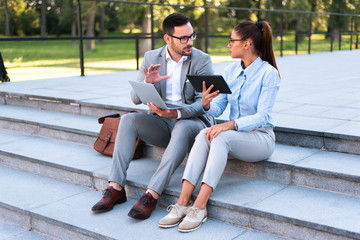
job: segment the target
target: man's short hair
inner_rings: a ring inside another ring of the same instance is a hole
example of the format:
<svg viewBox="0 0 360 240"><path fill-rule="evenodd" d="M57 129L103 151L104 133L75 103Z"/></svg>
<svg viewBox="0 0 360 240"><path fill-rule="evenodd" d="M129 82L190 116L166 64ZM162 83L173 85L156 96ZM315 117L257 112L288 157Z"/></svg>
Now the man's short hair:
<svg viewBox="0 0 360 240"><path fill-rule="evenodd" d="M190 23L190 18L187 16L181 13L173 13L166 17L163 22L163 33L172 35L174 32L174 27L179 26L181 26L187 24L189 21Z"/></svg>

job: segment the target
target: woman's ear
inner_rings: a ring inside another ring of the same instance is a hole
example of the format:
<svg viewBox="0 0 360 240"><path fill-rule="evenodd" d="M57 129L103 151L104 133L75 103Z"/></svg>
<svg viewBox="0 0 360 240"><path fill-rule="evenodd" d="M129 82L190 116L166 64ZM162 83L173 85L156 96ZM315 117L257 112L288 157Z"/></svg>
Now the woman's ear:
<svg viewBox="0 0 360 240"><path fill-rule="evenodd" d="M245 41L244 46L247 50L248 49L251 47L252 43L251 41Z"/></svg>

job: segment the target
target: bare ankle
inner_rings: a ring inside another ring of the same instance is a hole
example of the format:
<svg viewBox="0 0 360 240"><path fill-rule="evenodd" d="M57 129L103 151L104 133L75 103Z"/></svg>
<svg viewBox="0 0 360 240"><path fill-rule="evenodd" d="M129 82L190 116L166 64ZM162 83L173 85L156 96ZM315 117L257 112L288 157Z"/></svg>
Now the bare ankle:
<svg viewBox="0 0 360 240"><path fill-rule="evenodd" d="M110 186L114 188L116 190L120 191L124 188L117 183L115 182L110 182L109 185Z"/></svg>
<svg viewBox="0 0 360 240"><path fill-rule="evenodd" d="M151 189L147 189L146 193L150 193L153 197L154 199L158 199L160 195L158 193Z"/></svg>
<svg viewBox="0 0 360 240"><path fill-rule="evenodd" d="M191 204L192 203L188 200L181 200L179 199L177 203L178 205L183 206L190 206Z"/></svg>
<svg viewBox="0 0 360 240"><path fill-rule="evenodd" d="M198 204L195 202L193 206L201 210L204 210L206 207L206 203L205 205L203 204Z"/></svg>

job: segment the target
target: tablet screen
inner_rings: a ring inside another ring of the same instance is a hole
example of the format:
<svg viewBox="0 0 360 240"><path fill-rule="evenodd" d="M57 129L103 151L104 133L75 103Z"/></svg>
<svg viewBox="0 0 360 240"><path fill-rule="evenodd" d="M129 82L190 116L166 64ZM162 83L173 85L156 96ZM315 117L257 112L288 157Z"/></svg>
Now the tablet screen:
<svg viewBox="0 0 360 240"><path fill-rule="evenodd" d="M223 75L187 75L187 77L197 92L202 92L202 84L204 80L207 88L208 88L213 84L214 86L211 92L218 90L221 92L219 93L231 94L231 91L226 82L222 76Z"/></svg>

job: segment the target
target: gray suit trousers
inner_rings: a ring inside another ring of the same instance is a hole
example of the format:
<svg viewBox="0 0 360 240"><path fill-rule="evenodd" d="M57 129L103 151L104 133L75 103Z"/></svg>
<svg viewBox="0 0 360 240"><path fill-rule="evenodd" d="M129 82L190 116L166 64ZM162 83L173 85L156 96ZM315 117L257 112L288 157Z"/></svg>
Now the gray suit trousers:
<svg viewBox="0 0 360 240"><path fill-rule="evenodd" d="M155 173L148 184L148 188L153 190L159 194L161 194L169 182L174 172L184 159L186 154L191 148L194 142L196 136L206 125L198 119L183 119L179 120L163 118L156 115L152 115L139 113L130 113L122 116L115 143L112 166L108 180L119 184L125 186L127 170L134 154L136 139L138 137L149 144L166 148L160 163Z"/></svg>

